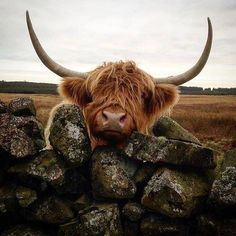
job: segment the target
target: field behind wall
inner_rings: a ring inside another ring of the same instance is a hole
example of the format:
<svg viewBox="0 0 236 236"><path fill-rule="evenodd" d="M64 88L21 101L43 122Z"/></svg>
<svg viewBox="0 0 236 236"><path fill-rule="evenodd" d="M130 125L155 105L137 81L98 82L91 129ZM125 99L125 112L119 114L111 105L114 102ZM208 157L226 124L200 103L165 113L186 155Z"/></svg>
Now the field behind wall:
<svg viewBox="0 0 236 236"><path fill-rule="evenodd" d="M197 95L199 96L191 95L181 95L179 103L173 110L170 116L178 122L178 123L191 132L203 143L220 151L225 151L234 147L236 147L236 96L213 96ZM0 100L8 103L12 99L18 97L29 96L34 100L37 111L37 118L45 125L52 107L61 102L59 95L23 94L14 94L0 93Z"/></svg>

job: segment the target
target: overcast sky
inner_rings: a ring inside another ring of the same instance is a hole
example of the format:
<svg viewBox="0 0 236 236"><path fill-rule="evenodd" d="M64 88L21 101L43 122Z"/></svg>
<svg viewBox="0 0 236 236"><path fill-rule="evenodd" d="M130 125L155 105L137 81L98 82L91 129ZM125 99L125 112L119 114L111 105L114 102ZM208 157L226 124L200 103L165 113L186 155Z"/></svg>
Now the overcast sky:
<svg viewBox="0 0 236 236"><path fill-rule="evenodd" d="M212 22L214 35L212 52L205 67L199 76L185 84L189 86L215 87L236 87L236 0L199 0L195 1L183 0L72 0L65 1L58 0L0 0L0 80L6 80L10 81L19 80L56 83L60 82L60 78L47 69L38 58L31 44L25 21L25 10L29 10L32 22L39 39L49 55L60 64L71 69L79 71L90 71L105 61L134 60L139 67L156 77L175 75L183 72L196 63L204 47L207 36L207 16Z"/></svg>

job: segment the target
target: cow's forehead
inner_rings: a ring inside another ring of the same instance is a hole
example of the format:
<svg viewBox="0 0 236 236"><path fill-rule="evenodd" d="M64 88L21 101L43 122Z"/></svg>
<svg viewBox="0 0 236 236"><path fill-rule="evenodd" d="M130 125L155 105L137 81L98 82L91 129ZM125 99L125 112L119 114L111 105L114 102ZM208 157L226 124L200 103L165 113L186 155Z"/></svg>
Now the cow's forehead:
<svg viewBox="0 0 236 236"><path fill-rule="evenodd" d="M112 63L106 64L96 69L92 72L87 80L87 86L91 93L97 92L101 92L107 90L107 92L110 90L114 92L119 91L121 92L126 90L130 90L136 93L144 89L154 90L154 83L152 77L137 67L134 62L128 62L124 62Z"/></svg>

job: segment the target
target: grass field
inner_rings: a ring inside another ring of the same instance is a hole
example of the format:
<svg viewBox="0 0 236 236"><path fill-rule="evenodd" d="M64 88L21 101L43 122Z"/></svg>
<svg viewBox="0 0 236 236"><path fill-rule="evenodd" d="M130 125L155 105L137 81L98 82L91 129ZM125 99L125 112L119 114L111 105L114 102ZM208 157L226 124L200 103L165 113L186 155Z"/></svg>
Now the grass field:
<svg viewBox="0 0 236 236"><path fill-rule="evenodd" d="M173 110L171 116L174 119L185 128L191 132L205 144L221 151L227 150L236 146L236 96L205 96L181 95L179 103ZM34 100L37 111L37 118L45 125L47 121L49 113L52 107L59 103L61 100L59 96L55 95L45 95L5 94L0 94L0 100L1 100L7 103L12 99L18 97L29 96Z"/></svg>

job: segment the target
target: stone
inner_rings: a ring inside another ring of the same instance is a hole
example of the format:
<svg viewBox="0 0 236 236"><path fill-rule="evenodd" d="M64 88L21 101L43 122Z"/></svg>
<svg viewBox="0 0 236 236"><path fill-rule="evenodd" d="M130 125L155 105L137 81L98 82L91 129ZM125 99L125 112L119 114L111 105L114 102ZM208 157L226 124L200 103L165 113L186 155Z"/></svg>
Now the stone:
<svg viewBox="0 0 236 236"><path fill-rule="evenodd" d="M139 228L140 228L139 224L138 222L134 222L126 220L125 220L123 224L123 226L124 236L137 236L142 235Z"/></svg>
<svg viewBox="0 0 236 236"><path fill-rule="evenodd" d="M79 214L80 218L79 233L78 235L89 236L98 235L115 236L119 236L123 235L122 231L122 227L121 225L119 209L117 204L96 204L87 209Z"/></svg>
<svg viewBox="0 0 236 236"><path fill-rule="evenodd" d="M92 205L92 199L88 194L84 193L80 196L80 197L73 202L73 208L78 211L82 210Z"/></svg>
<svg viewBox="0 0 236 236"><path fill-rule="evenodd" d="M189 233L189 227L186 223L179 220L173 219L164 218L159 216L159 217L153 214L150 214L143 219L140 226L141 230L143 236L168 235L182 236L186 235L192 235L190 234Z"/></svg>
<svg viewBox="0 0 236 236"><path fill-rule="evenodd" d="M0 187L0 215L2 215L8 213L15 212L17 208L17 204L16 200L15 195L16 186L14 185L6 184Z"/></svg>
<svg viewBox="0 0 236 236"><path fill-rule="evenodd" d="M154 124L153 129L153 134L158 137L159 136L164 136L169 139L173 139L178 140L195 143L199 145L201 145L200 141L188 131L181 126L175 121L169 117L165 116L161 117L160 117L158 121Z"/></svg>
<svg viewBox="0 0 236 236"><path fill-rule="evenodd" d="M40 152L34 159L31 159L26 162L17 164L17 165L11 167L8 171L9 173L17 175L20 178L33 178L50 183L53 186L62 185L64 179L65 169L65 165L55 152L50 150Z"/></svg>
<svg viewBox="0 0 236 236"><path fill-rule="evenodd" d="M213 215L208 214L204 214L197 217L196 234L197 235L203 235L210 236L214 235L231 236L235 236L236 234L236 219L233 217L226 217L228 216L221 217L216 217Z"/></svg>
<svg viewBox="0 0 236 236"><path fill-rule="evenodd" d="M68 222L74 217L74 213L66 202L59 198L54 196L49 196L27 208L26 211L25 215L28 221L29 220L37 221L49 224L60 224Z"/></svg>
<svg viewBox="0 0 236 236"><path fill-rule="evenodd" d="M211 192L209 196L209 204L214 208L220 211L223 209L221 208L226 208L232 210L236 210L236 190L235 192L236 184L236 149L233 149L227 152L226 152L225 156L220 172L218 176L214 181L212 187Z"/></svg>
<svg viewBox="0 0 236 236"><path fill-rule="evenodd" d="M67 223L59 225L59 228L57 236L78 236L79 229L79 225L78 220L75 219Z"/></svg>
<svg viewBox="0 0 236 236"><path fill-rule="evenodd" d="M79 166L83 164L89 160L91 153L91 149L89 137L87 131L86 126L83 115L78 106L72 105L66 104L68 105L63 105L58 108L55 115L50 128L50 142L54 149L63 156L68 163L73 166Z"/></svg>
<svg viewBox="0 0 236 236"><path fill-rule="evenodd" d="M143 163L140 167L136 172L134 178L134 180L137 186L141 185L141 187L147 183L150 179L156 170L158 168L154 166L150 163Z"/></svg>
<svg viewBox="0 0 236 236"><path fill-rule="evenodd" d="M15 225L17 226L12 226L8 229L3 232L0 236L50 236L49 234L45 233L46 232L40 230L27 225Z"/></svg>
<svg viewBox="0 0 236 236"><path fill-rule="evenodd" d="M36 114L36 112L33 100L31 98L27 97L23 97L14 99L12 101L11 100L8 106L9 107L9 111L13 114L17 116L31 116L31 115L35 116Z"/></svg>
<svg viewBox="0 0 236 236"><path fill-rule="evenodd" d="M186 173L182 172L178 170L174 170L165 168L161 168L156 172L148 183L144 190L144 193L141 202L143 205L155 211L163 214L169 217L174 218L187 218L199 211L199 209L209 194L210 188L208 181L202 175L190 172Z"/></svg>
<svg viewBox="0 0 236 236"><path fill-rule="evenodd" d="M37 180L41 183L47 182L58 194L67 194L78 195L82 193L86 189L88 189L88 185L87 181L83 175L81 174L79 169L75 168L67 168L63 160L52 150L46 150L41 152L33 159L31 159L23 163L16 164L9 169L8 172L17 176L25 182L26 179L31 180Z"/></svg>
<svg viewBox="0 0 236 236"><path fill-rule="evenodd" d="M134 198L136 191L136 187L133 181L121 166L120 161L119 151L115 149L106 147L96 148L92 156L92 182L93 194L95 198L106 198L119 199Z"/></svg>
<svg viewBox="0 0 236 236"><path fill-rule="evenodd" d="M22 158L34 155L45 146L45 144L42 124L33 116L21 117L17 117L12 115L8 113L3 113L5 114L0 114L0 127L2 132L0 134L0 149L2 149L10 155L16 158Z"/></svg>
<svg viewBox="0 0 236 236"><path fill-rule="evenodd" d="M16 198L18 202L19 205L24 208L27 207L37 200L37 192L29 188L23 187L24 186L20 186L16 188Z"/></svg>
<svg viewBox="0 0 236 236"><path fill-rule="evenodd" d="M145 210L142 205L136 202L129 202L125 204L122 210L123 215L125 215L130 221L135 222L140 220L145 212Z"/></svg>
<svg viewBox="0 0 236 236"><path fill-rule="evenodd" d="M216 164L214 158L212 150L201 146L196 144L184 142L176 140L170 140L164 137L157 137L145 135L135 132L130 136L126 146L123 151L126 156L133 159L141 161L144 163L146 162L155 163L164 163L176 165L181 166L188 166L200 168L209 169L215 168Z"/></svg>
<svg viewBox="0 0 236 236"><path fill-rule="evenodd" d="M35 155L37 151L34 145L34 142L22 131L12 126L7 128L2 128L0 134L0 149L2 149L6 152L13 157L17 159L25 158L26 157Z"/></svg>
<svg viewBox="0 0 236 236"><path fill-rule="evenodd" d="M213 183L210 195L209 196L209 204L216 209L220 210L223 208L229 208L232 210L236 210L236 190L235 192L236 184L236 168L234 167L226 167L225 171L223 171L219 177Z"/></svg>
<svg viewBox="0 0 236 236"><path fill-rule="evenodd" d="M4 102L0 100L0 114L8 112L7 111L7 106Z"/></svg>

